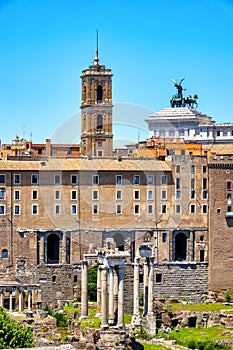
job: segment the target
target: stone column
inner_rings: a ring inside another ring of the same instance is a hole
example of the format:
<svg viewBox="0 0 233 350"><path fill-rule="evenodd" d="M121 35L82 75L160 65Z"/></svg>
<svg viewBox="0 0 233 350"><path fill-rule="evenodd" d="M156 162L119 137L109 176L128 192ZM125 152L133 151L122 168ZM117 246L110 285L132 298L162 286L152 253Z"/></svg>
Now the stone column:
<svg viewBox="0 0 233 350"><path fill-rule="evenodd" d="M9 308L9 311L12 311L12 289L10 292Z"/></svg>
<svg viewBox="0 0 233 350"><path fill-rule="evenodd" d="M28 309L30 312L31 308L31 290L28 290Z"/></svg>
<svg viewBox="0 0 233 350"><path fill-rule="evenodd" d="M124 267L120 266L118 268L118 314L117 323L117 327L122 328L124 325Z"/></svg>
<svg viewBox="0 0 233 350"><path fill-rule="evenodd" d="M18 299L19 297L18 304L19 302L18 307L19 311L22 311L22 292L23 291L19 290Z"/></svg>
<svg viewBox="0 0 233 350"><path fill-rule="evenodd" d="M153 315L153 304L154 286L154 257L150 257L149 259L148 257L149 263L149 269L148 286L148 314Z"/></svg>
<svg viewBox="0 0 233 350"><path fill-rule="evenodd" d="M101 316L101 272L100 267L98 264L97 275L97 303L96 316L99 317Z"/></svg>
<svg viewBox="0 0 233 350"><path fill-rule="evenodd" d="M114 322L118 321L117 320L118 306L118 277L117 272L114 268L113 273L113 302L114 318Z"/></svg>
<svg viewBox="0 0 233 350"><path fill-rule="evenodd" d="M63 232L62 240L61 249L61 259L63 264L67 263L66 262L66 232Z"/></svg>
<svg viewBox="0 0 233 350"><path fill-rule="evenodd" d="M108 309L107 306L107 278L108 268L105 266L101 266L101 328L108 328L108 322L107 313Z"/></svg>
<svg viewBox="0 0 233 350"><path fill-rule="evenodd" d="M41 235L40 238L40 253L39 251L40 258L39 256L40 262L38 263L43 264L45 262L45 258L44 253L45 255L44 246L45 242L44 241L44 235Z"/></svg>
<svg viewBox="0 0 233 350"><path fill-rule="evenodd" d="M81 292L81 319L89 317L88 316L88 262L84 260L82 262L82 273Z"/></svg>
<svg viewBox="0 0 233 350"><path fill-rule="evenodd" d="M132 321L132 325L136 326L139 325L140 325L140 320L139 301L140 296L139 285L139 275L140 261L140 257L135 257L134 264L134 305Z"/></svg>
<svg viewBox="0 0 233 350"><path fill-rule="evenodd" d="M147 314L148 310L148 269L149 271L148 266L148 260L147 257L144 263L144 305L143 316L145 316Z"/></svg>
<svg viewBox="0 0 233 350"><path fill-rule="evenodd" d="M111 266L109 269L109 319L108 321L111 325L114 321L114 309L113 296L114 284L113 286L114 281L113 276L113 269Z"/></svg>

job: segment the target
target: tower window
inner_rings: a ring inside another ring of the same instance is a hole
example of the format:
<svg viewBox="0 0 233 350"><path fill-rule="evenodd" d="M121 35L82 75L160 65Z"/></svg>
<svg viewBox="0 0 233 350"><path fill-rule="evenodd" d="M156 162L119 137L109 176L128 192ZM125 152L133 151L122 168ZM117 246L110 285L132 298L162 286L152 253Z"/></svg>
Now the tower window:
<svg viewBox="0 0 233 350"><path fill-rule="evenodd" d="M98 85L97 88L97 102L102 102L103 96L103 89L101 85Z"/></svg>
<svg viewBox="0 0 233 350"><path fill-rule="evenodd" d="M97 131L102 131L103 127L103 116L100 114L98 114L97 117Z"/></svg>

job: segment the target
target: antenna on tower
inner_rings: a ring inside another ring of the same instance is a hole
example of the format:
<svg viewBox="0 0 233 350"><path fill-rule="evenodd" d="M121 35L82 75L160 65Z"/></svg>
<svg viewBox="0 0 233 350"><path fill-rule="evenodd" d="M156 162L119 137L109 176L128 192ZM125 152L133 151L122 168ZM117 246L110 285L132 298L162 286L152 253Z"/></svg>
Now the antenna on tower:
<svg viewBox="0 0 233 350"><path fill-rule="evenodd" d="M99 64L98 51L98 28L96 31L96 53L94 61L94 64L97 65Z"/></svg>

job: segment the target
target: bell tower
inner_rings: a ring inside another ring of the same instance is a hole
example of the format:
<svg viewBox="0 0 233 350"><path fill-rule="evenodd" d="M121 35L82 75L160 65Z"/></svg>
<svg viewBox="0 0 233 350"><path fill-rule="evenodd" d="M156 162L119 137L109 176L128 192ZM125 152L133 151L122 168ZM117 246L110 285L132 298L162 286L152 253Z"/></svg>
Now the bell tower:
<svg viewBox="0 0 233 350"><path fill-rule="evenodd" d="M82 71L81 79L82 89L81 116L81 151L83 156L99 157L112 156L112 141L113 137L112 130L112 75L111 69L109 69L99 63L98 50L98 35L97 37L97 46L96 53L93 64L86 69Z"/></svg>

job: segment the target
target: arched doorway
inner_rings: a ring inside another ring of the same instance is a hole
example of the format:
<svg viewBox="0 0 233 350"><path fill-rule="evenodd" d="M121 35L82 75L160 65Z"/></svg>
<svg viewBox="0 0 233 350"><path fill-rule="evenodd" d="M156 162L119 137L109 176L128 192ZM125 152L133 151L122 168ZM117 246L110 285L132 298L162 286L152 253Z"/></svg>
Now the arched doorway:
<svg viewBox="0 0 233 350"><path fill-rule="evenodd" d="M124 236L122 234L118 233L116 233L113 237L114 240L119 251L124 251Z"/></svg>
<svg viewBox="0 0 233 350"><path fill-rule="evenodd" d="M60 242L59 238L56 234L52 234L48 236L47 241L47 264L58 264L59 262L59 254Z"/></svg>
<svg viewBox="0 0 233 350"><path fill-rule="evenodd" d="M177 234L175 238L175 260L177 261L181 261L186 260L186 256L187 242L187 238L185 234L181 232Z"/></svg>

